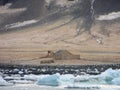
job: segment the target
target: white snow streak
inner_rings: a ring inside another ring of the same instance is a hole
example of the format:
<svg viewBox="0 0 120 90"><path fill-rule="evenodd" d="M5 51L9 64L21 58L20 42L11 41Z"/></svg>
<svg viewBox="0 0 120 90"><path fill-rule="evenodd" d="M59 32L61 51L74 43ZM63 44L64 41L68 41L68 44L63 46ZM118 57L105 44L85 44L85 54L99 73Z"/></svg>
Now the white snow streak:
<svg viewBox="0 0 120 90"><path fill-rule="evenodd" d="M5 28L10 28L8 29L14 28L21 27L35 23L39 22L36 20L29 20L27 21L19 22L11 24L5 26Z"/></svg>
<svg viewBox="0 0 120 90"><path fill-rule="evenodd" d="M120 12L113 12L111 13L107 14L109 15L101 15L96 19L99 20L111 20L115 19L120 18Z"/></svg>

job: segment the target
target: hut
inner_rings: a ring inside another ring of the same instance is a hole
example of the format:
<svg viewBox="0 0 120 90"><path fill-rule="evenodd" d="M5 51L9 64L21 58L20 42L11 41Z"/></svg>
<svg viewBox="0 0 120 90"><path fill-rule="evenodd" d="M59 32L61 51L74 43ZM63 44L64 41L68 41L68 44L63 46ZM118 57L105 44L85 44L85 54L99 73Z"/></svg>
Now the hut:
<svg viewBox="0 0 120 90"><path fill-rule="evenodd" d="M76 60L80 59L80 55L75 55L66 50L59 50L55 52L53 58L56 60L65 60L78 59Z"/></svg>

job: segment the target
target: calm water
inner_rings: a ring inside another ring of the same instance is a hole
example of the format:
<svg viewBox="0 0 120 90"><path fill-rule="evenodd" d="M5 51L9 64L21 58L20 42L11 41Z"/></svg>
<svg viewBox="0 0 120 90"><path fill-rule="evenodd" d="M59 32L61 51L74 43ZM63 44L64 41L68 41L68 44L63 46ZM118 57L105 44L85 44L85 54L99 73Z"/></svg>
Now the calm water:
<svg viewBox="0 0 120 90"><path fill-rule="evenodd" d="M23 85L19 85L11 86L3 87L5 86L1 87L0 86L0 90L120 90L120 86L100 86L99 88L97 87L92 87L90 88L91 87L87 87L85 88L86 87L76 88L70 88L56 87L51 87L45 86L47 87L43 86L40 86L32 84L33 85L29 84L31 85L25 85L27 84Z"/></svg>

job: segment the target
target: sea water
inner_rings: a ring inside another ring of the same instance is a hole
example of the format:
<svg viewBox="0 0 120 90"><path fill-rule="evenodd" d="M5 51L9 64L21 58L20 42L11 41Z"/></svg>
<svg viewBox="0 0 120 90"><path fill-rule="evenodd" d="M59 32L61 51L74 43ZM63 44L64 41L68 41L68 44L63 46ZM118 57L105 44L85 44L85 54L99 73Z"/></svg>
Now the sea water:
<svg viewBox="0 0 120 90"><path fill-rule="evenodd" d="M120 69L113 70L111 68L107 70L98 75L88 75L90 74L82 75L66 74L62 74L62 75L58 73L51 75L35 75L31 74L29 75L25 75L22 77L18 75L10 76L3 76L5 77L0 76L0 90L49 90L47 89L52 90L108 90L106 89L113 90L120 90Z"/></svg>

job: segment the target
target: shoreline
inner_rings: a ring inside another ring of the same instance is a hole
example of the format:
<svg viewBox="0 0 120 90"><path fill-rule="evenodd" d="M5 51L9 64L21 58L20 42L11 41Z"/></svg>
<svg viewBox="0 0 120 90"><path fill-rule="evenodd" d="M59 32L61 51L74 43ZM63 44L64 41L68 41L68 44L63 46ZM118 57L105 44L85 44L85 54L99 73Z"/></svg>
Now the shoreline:
<svg viewBox="0 0 120 90"><path fill-rule="evenodd" d="M88 74L92 75L96 75L100 74L100 73L105 71L106 70L111 68L114 69L120 69L120 64L109 64L93 65L41 65L37 66L33 65L18 65L4 64L0 64L0 69L3 73L4 71L4 74L12 74L10 75L15 74L19 74L19 70L20 72L22 69L23 75L30 74L37 74L35 75L44 74L54 74L58 73L63 74L76 74L80 75L85 73Z"/></svg>

